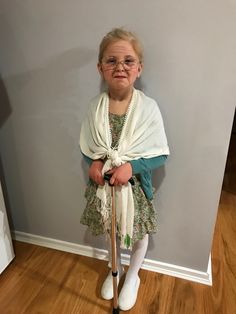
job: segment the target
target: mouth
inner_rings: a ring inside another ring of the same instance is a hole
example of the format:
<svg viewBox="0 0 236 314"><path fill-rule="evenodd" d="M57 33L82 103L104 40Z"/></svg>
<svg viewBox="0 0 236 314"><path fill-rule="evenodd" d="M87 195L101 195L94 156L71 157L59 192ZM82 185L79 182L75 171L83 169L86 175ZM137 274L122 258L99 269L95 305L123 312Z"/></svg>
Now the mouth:
<svg viewBox="0 0 236 314"><path fill-rule="evenodd" d="M125 76L117 75L115 76L114 77L114 78L121 79L125 79L127 77Z"/></svg>

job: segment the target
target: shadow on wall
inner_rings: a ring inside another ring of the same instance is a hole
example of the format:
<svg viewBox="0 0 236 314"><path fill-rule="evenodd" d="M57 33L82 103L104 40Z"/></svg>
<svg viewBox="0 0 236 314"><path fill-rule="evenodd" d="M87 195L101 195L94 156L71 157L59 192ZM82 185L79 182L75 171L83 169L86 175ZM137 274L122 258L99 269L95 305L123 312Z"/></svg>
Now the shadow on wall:
<svg viewBox="0 0 236 314"><path fill-rule="evenodd" d="M12 108L11 108L7 92L3 81L1 77L0 78L0 130L4 123L5 123L12 112ZM7 191L5 178L2 164L1 155L0 157L0 179L6 209L9 221L10 227L14 226L13 225L12 217L10 207L9 199Z"/></svg>
<svg viewBox="0 0 236 314"><path fill-rule="evenodd" d="M12 111L9 101L9 100L5 86L3 81L0 75L0 128L1 128L7 119L10 115Z"/></svg>
<svg viewBox="0 0 236 314"><path fill-rule="evenodd" d="M65 123L65 113L72 113L74 117L77 113L79 115L80 111L83 107L83 93L85 86L84 84L89 84L83 79L86 68L90 62L93 62L96 51L82 47L76 47L47 58L40 63L30 66L22 57L18 60L22 64L21 69L15 71L4 78L13 91L13 94L17 96L18 92L20 97L16 98L21 106L21 115L31 119L41 117L48 117L49 114L60 115ZM71 128L71 123L69 123L69 127Z"/></svg>
<svg viewBox="0 0 236 314"><path fill-rule="evenodd" d="M153 186L156 191L158 191L162 183L165 176L165 165L162 166L157 169L154 169L153 171L152 180Z"/></svg>
<svg viewBox="0 0 236 314"><path fill-rule="evenodd" d="M2 187L2 191L4 199L5 206L8 218L10 229L13 229L13 225L12 212L10 208L9 196L8 195L6 183L3 169L1 157L0 155L0 182Z"/></svg>

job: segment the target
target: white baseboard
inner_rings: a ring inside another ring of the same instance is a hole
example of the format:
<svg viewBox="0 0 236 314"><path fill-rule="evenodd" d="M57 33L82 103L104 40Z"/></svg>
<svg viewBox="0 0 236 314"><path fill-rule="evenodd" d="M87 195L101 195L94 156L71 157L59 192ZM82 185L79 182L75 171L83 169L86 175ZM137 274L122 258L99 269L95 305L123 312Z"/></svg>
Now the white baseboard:
<svg viewBox="0 0 236 314"><path fill-rule="evenodd" d="M13 231L12 234L13 239L23 242L29 243L41 246L59 250L81 255L103 260L108 260L108 251L100 249L59 240L36 235L22 232L18 231ZM211 259L211 256L210 254L207 272L204 272L172 264L165 263L149 259L145 259L141 268L144 269L156 272L163 274L172 276L211 286L212 284ZM129 264L130 257L126 254L122 254L122 262L125 266Z"/></svg>

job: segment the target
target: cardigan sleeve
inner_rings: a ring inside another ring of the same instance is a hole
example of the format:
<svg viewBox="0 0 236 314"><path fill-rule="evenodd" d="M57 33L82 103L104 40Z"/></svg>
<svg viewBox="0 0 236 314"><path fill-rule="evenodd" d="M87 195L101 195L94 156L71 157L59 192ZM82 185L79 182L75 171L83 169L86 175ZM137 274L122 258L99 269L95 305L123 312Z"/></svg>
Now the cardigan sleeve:
<svg viewBox="0 0 236 314"><path fill-rule="evenodd" d="M150 158L142 158L135 160L130 161L130 163L132 167L133 174L139 174L145 172L150 171L161 166L165 163L167 159L167 155L161 155L161 156Z"/></svg>
<svg viewBox="0 0 236 314"><path fill-rule="evenodd" d="M83 156L83 157L88 165L90 166L92 163L93 161L94 160L88 157L84 154L81 152Z"/></svg>

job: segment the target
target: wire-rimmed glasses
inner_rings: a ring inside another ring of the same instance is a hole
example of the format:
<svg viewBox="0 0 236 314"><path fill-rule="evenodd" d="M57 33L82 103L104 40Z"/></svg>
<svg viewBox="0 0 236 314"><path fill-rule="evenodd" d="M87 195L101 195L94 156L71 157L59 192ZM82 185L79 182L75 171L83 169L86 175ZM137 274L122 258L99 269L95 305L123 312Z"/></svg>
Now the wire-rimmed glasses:
<svg viewBox="0 0 236 314"><path fill-rule="evenodd" d="M114 69L120 64L122 65L124 69L128 71L131 70L137 66L140 62L140 61L134 58L130 57L128 57L123 60L118 60L114 57L110 57L102 60L102 64L106 70Z"/></svg>

